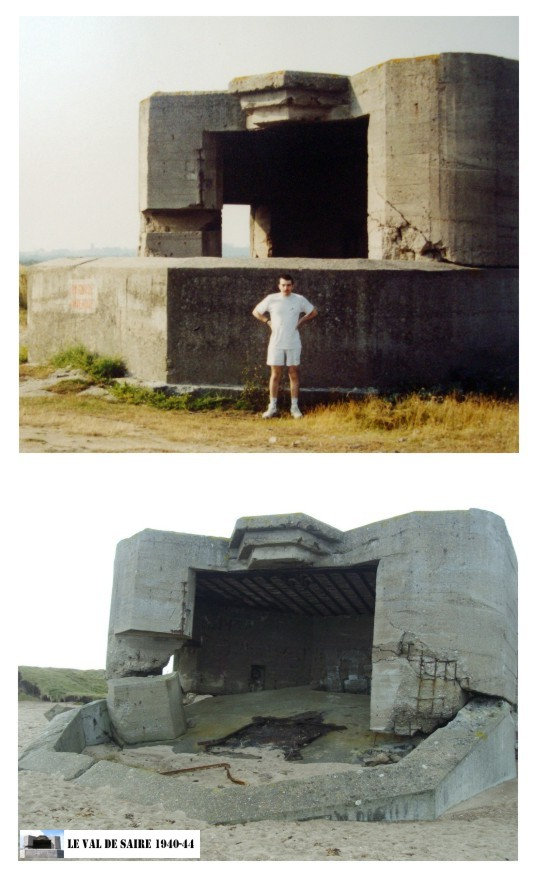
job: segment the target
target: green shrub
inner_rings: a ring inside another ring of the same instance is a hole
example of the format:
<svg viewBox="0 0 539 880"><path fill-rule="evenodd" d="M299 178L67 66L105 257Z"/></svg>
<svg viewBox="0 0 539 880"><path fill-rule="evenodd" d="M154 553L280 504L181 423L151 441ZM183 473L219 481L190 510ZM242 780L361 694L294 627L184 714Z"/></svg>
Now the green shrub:
<svg viewBox="0 0 539 880"><path fill-rule="evenodd" d="M126 369L125 364L120 357L116 357L98 356L94 355L90 367L89 372L92 377L98 380L104 380L118 378L122 377L126 375Z"/></svg>
<svg viewBox="0 0 539 880"><path fill-rule="evenodd" d="M19 349L19 364L23 364L28 362L28 351L27 346L20 346Z"/></svg>
<svg viewBox="0 0 539 880"><path fill-rule="evenodd" d="M161 391L154 391L150 389L130 385L126 383L116 383L110 387L110 391L121 401L138 405L144 404L163 410L188 411L192 412L228 408L233 404L233 400L222 395L209 393L204 395L199 395L192 393L188 393L181 395L171 395Z"/></svg>
<svg viewBox="0 0 539 880"><path fill-rule="evenodd" d="M86 373L98 382L104 381L125 376L126 372L126 365L120 357L101 356L96 353L91 353L83 345L77 345L56 353L51 360L51 364L58 368L64 368L79 369Z"/></svg>
<svg viewBox="0 0 539 880"><path fill-rule="evenodd" d="M267 377L262 374L262 370L258 365L252 370L244 369L243 378L244 382L242 391L240 396L235 403L234 409L246 411L258 411L266 407L268 398Z"/></svg>
<svg viewBox="0 0 539 880"><path fill-rule="evenodd" d="M26 266L19 264L19 306L24 309L28 308L27 307L27 275Z"/></svg>

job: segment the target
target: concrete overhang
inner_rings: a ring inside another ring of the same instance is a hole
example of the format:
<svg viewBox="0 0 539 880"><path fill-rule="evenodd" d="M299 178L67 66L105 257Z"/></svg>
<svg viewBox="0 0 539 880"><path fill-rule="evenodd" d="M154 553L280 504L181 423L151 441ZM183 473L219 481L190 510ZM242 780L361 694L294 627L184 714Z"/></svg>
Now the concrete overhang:
<svg viewBox="0 0 539 880"><path fill-rule="evenodd" d="M239 96L242 110L246 113L246 126L249 130L284 122L302 122L325 121L348 118L350 105L350 82L348 77L339 75L290 71L279 71L271 73L236 78L229 83L229 92Z"/></svg>
<svg viewBox="0 0 539 880"><path fill-rule="evenodd" d="M304 565L316 563L332 552L332 547L342 539L342 532L311 517L300 513L286 515L249 517L238 519L230 542L231 556L235 556L250 568L259 568L292 565Z"/></svg>

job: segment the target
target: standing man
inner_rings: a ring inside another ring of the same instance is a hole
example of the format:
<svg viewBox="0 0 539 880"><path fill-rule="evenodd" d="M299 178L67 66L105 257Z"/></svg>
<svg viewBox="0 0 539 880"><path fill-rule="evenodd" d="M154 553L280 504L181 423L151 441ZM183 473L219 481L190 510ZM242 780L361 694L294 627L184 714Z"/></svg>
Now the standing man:
<svg viewBox="0 0 539 880"><path fill-rule="evenodd" d="M299 385L299 370L301 347L299 327L317 316L317 309L303 296L293 292L293 278L289 275L280 275L278 284L279 292L267 295L255 308L252 313L255 318L271 327L271 335L268 348L267 363L271 369L269 388L270 400L268 408L263 414L262 418L270 418L277 415L277 397L283 366L287 364L290 384L291 400L291 415L295 418L301 418L302 414L298 407Z"/></svg>

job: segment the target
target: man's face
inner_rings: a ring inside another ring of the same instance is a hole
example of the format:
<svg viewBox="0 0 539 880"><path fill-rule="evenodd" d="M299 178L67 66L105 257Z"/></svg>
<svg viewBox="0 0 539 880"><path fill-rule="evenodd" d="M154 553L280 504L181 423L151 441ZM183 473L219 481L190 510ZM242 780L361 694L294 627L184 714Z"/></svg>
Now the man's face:
<svg viewBox="0 0 539 880"><path fill-rule="evenodd" d="M283 296L288 296L291 294L293 287L293 282L280 278L278 286L280 291Z"/></svg>

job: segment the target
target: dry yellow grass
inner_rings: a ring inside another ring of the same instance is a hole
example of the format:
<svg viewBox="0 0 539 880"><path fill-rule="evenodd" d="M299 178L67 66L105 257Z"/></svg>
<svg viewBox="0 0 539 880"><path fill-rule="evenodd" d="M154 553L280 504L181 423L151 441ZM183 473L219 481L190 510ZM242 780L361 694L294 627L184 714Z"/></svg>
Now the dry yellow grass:
<svg viewBox="0 0 539 880"><path fill-rule="evenodd" d="M459 399L452 397L423 399L415 394L393 404L377 398L316 408L295 422L287 413L270 421L262 421L259 415L232 411L196 412L161 411L145 405L139 406L113 401L63 395L54 397L26 398L21 399L21 451L68 452L432 452L518 452L518 404L514 401L502 401L482 396Z"/></svg>

